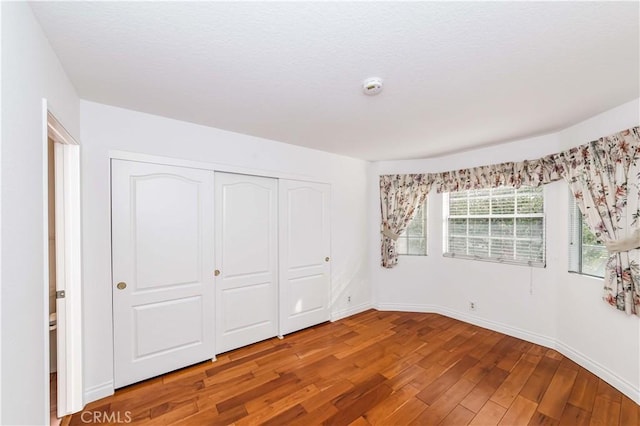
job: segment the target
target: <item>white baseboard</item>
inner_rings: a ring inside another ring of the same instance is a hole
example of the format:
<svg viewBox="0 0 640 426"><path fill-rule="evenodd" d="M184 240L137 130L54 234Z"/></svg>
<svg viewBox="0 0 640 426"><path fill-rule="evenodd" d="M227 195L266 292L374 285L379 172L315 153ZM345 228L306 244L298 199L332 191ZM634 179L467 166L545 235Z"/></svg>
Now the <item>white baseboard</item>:
<svg viewBox="0 0 640 426"><path fill-rule="evenodd" d="M543 335L538 334L502 323L489 320L473 315L435 305L413 304L382 303L374 306L370 303L365 303L337 311L331 313L331 321L336 321L354 315L372 308L382 311L389 311L435 313L460 320L472 324L557 350L562 354L607 382L640 405L640 389L636 389L631 383L616 374L603 365L598 363L579 351L561 342ZM112 380L84 390L84 405L114 394L114 385Z"/></svg>
<svg viewBox="0 0 640 426"><path fill-rule="evenodd" d="M84 394L84 403L85 407L89 403L112 395L115 393L113 380L85 389ZM365 303L334 312L332 312L330 320L334 321L354 315L372 308L371 303Z"/></svg>
<svg viewBox="0 0 640 426"><path fill-rule="evenodd" d="M379 310L390 310L416 312L435 313L460 320L475 325L525 340L550 348L555 348L555 340L549 338L543 335L518 328L502 323L490 320L463 312L435 305L411 305L389 304L381 304ZM403 307L408 309L400 309Z"/></svg>
<svg viewBox="0 0 640 426"><path fill-rule="evenodd" d="M331 315L331 322L335 321L354 315L372 308L373 307L370 302L365 303L344 309L332 312Z"/></svg>
<svg viewBox="0 0 640 426"><path fill-rule="evenodd" d="M565 356L591 372L614 387L640 405L640 389L637 389L625 379L617 375L605 366L593 360L579 351L557 340L556 345L556 349Z"/></svg>
<svg viewBox="0 0 640 426"><path fill-rule="evenodd" d="M88 403L113 395L115 391L113 381L109 381L98 385L85 389L84 396L84 403L85 407Z"/></svg>
<svg viewBox="0 0 640 426"><path fill-rule="evenodd" d="M435 305L386 303L376 304L375 308L382 311L420 312L427 313L436 313L508 335L550 348L555 349L565 356L596 375L640 405L640 391L625 379L619 376L601 364L596 362L587 356L562 342L552 338L515 327L502 323L489 320L473 315Z"/></svg>

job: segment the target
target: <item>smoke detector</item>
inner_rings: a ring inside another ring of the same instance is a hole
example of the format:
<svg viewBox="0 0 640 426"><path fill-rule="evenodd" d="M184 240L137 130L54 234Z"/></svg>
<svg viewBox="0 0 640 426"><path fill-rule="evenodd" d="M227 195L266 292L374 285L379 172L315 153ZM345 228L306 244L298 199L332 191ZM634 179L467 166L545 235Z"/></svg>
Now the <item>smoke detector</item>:
<svg viewBox="0 0 640 426"><path fill-rule="evenodd" d="M363 93L370 96L377 95L382 91L383 83L382 79L374 77L366 79L363 83Z"/></svg>

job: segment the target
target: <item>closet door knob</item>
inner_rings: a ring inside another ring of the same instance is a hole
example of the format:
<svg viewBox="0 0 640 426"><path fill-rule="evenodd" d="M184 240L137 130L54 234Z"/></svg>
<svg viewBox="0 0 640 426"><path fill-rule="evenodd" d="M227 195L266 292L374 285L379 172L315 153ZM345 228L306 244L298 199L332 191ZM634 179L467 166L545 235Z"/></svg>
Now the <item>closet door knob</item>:
<svg viewBox="0 0 640 426"><path fill-rule="evenodd" d="M126 288L127 286L128 285L124 282L120 282L115 286L120 290L122 290Z"/></svg>
<svg viewBox="0 0 640 426"><path fill-rule="evenodd" d="M220 270L216 269L214 272L214 276L219 276L221 272Z"/></svg>
<svg viewBox="0 0 640 426"><path fill-rule="evenodd" d="M330 258L329 257L325 257L325 262L329 262Z"/></svg>

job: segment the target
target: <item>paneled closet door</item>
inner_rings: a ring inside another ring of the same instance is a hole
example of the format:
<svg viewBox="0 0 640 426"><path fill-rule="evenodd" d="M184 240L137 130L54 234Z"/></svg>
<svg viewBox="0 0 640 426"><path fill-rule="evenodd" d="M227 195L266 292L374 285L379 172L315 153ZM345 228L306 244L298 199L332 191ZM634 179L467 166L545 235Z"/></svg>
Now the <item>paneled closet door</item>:
<svg viewBox="0 0 640 426"><path fill-rule="evenodd" d="M112 160L112 242L114 351L115 361L115 388L121 387L214 357L214 310L213 197L214 193L213 172L204 170L119 160Z"/></svg>
<svg viewBox="0 0 640 426"><path fill-rule="evenodd" d="M280 203L279 216L280 228L279 232L280 296L280 334L282 335L329 320L330 316L330 227L329 218L330 186L325 184L288 180L279 180Z"/></svg>
<svg viewBox="0 0 640 426"><path fill-rule="evenodd" d="M277 227L277 179L228 173L215 173L215 197L216 201L215 216L216 284L216 354L276 336L278 331L277 324L277 258L278 254Z"/></svg>

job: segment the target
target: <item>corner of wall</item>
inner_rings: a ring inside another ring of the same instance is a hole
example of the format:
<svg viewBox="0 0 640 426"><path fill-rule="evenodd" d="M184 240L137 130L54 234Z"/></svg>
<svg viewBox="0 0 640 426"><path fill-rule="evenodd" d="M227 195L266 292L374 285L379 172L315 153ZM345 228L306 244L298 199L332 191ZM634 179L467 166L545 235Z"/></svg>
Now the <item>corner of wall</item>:
<svg viewBox="0 0 640 426"><path fill-rule="evenodd" d="M373 304L366 302L355 306L338 310L332 312L330 320L332 322L360 313L373 308Z"/></svg>

